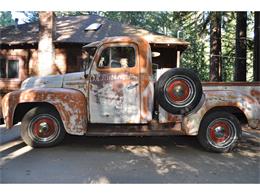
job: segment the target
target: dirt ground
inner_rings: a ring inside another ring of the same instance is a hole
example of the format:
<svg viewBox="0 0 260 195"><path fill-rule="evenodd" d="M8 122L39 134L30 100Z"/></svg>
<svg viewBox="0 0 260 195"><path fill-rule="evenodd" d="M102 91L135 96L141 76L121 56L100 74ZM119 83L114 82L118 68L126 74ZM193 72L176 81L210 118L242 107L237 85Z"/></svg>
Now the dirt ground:
<svg viewBox="0 0 260 195"><path fill-rule="evenodd" d="M232 153L227 153L223 154L206 152L198 143L196 137L181 136L169 137L95 137L67 136L63 143L56 147L40 149L34 149L26 145L19 139L5 143L0 146L1 157L0 178L2 183L259 183L260 179L260 149L259 145L260 137L259 131L252 132L244 132L243 137L238 146Z"/></svg>

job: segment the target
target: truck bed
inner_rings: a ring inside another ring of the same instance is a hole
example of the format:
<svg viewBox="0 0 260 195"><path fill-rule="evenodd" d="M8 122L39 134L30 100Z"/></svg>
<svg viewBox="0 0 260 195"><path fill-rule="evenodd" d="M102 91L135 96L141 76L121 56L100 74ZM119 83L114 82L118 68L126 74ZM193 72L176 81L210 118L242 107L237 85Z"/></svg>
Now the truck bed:
<svg viewBox="0 0 260 195"><path fill-rule="evenodd" d="M202 82L202 85L205 86L260 86L260 82Z"/></svg>

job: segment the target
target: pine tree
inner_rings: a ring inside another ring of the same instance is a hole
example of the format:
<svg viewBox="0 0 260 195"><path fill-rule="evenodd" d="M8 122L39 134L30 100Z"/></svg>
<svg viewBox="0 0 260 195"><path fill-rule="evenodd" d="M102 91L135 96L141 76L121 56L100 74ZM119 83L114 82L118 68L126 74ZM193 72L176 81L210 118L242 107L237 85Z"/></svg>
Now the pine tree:
<svg viewBox="0 0 260 195"><path fill-rule="evenodd" d="M260 45L259 47L260 41L260 12L255 12L255 17L254 34L255 32L254 41L254 64L253 68L254 76L254 81L260 81Z"/></svg>
<svg viewBox="0 0 260 195"><path fill-rule="evenodd" d="M14 19L13 21L11 11L2 11L4 12L0 12L0 27L2 27L12 25L14 24Z"/></svg>
<svg viewBox="0 0 260 195"><path fill-rule="evenodd" d="M221 49L221 12L214 12L211 14L210 23L210 81L222 81L222 68Z"/></svg>
<svg viewBox="0 0 260 195"><path fill-rule="evenodd" d="M246 66L247 46L247 12L237 12L236 25L236 55L234 76L234 80L237 81L246 81Z"/></svg>

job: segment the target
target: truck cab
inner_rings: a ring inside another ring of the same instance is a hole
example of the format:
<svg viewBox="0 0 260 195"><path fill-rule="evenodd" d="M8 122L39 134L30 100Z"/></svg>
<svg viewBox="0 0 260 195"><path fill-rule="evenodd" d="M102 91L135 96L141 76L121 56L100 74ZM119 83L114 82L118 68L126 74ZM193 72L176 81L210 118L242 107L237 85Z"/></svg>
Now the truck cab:
<svg viewBox="0 0 260 195"><path fill-rule="evenodd" d="M85 47L86 51L93 49L93 47L97 48L92 61L87 68L86 77L89 83L88 90L89 110L91 114L89 120L92 123L130 124L137 124L146 123L152 120L153 98L153 84L151 54L151 50L148 43L141 39L128 37L122 38L109 38L101 42L91 44Z"/></svg>
<svg viewBox="0 0 260 195"><path fill-rule="evenodd" d="M260 83L255 83L249 86L245 85L240 90L232 85L225 87L218 85L202 85L197 75L192 70L181 68L160 68L152 63L152 53L149 43L141 37L111 37L83 46L84 72L73 73L62 75L55 75L44 77L32 77L24 81L20 90L7 94L2 101L3 114L6 125L9 129L16 123L21 121L21 136L28 145L35 147L43 147L54 146L62 141L65 133L76 135L133 135L137 136L160 135L188 135L197 136L202 146L208 150L216 152L223 152L230 151L236 144L241 135L241 120L252 128L260 128L260 108L259 103L260 95Z"/></svg>

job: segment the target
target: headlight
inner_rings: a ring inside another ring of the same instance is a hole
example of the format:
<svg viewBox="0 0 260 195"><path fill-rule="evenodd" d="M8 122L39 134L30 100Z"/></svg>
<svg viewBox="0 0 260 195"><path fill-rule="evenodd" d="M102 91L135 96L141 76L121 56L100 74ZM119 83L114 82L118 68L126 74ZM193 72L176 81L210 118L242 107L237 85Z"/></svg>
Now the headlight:
<svg viewBox="0 0 260 195"><path fill-rule="evenodd" d="M28 78L26 79L22 82L21 87L20 89L24 89L27 88L27 85L29 81L31 78Z"/></svg>

